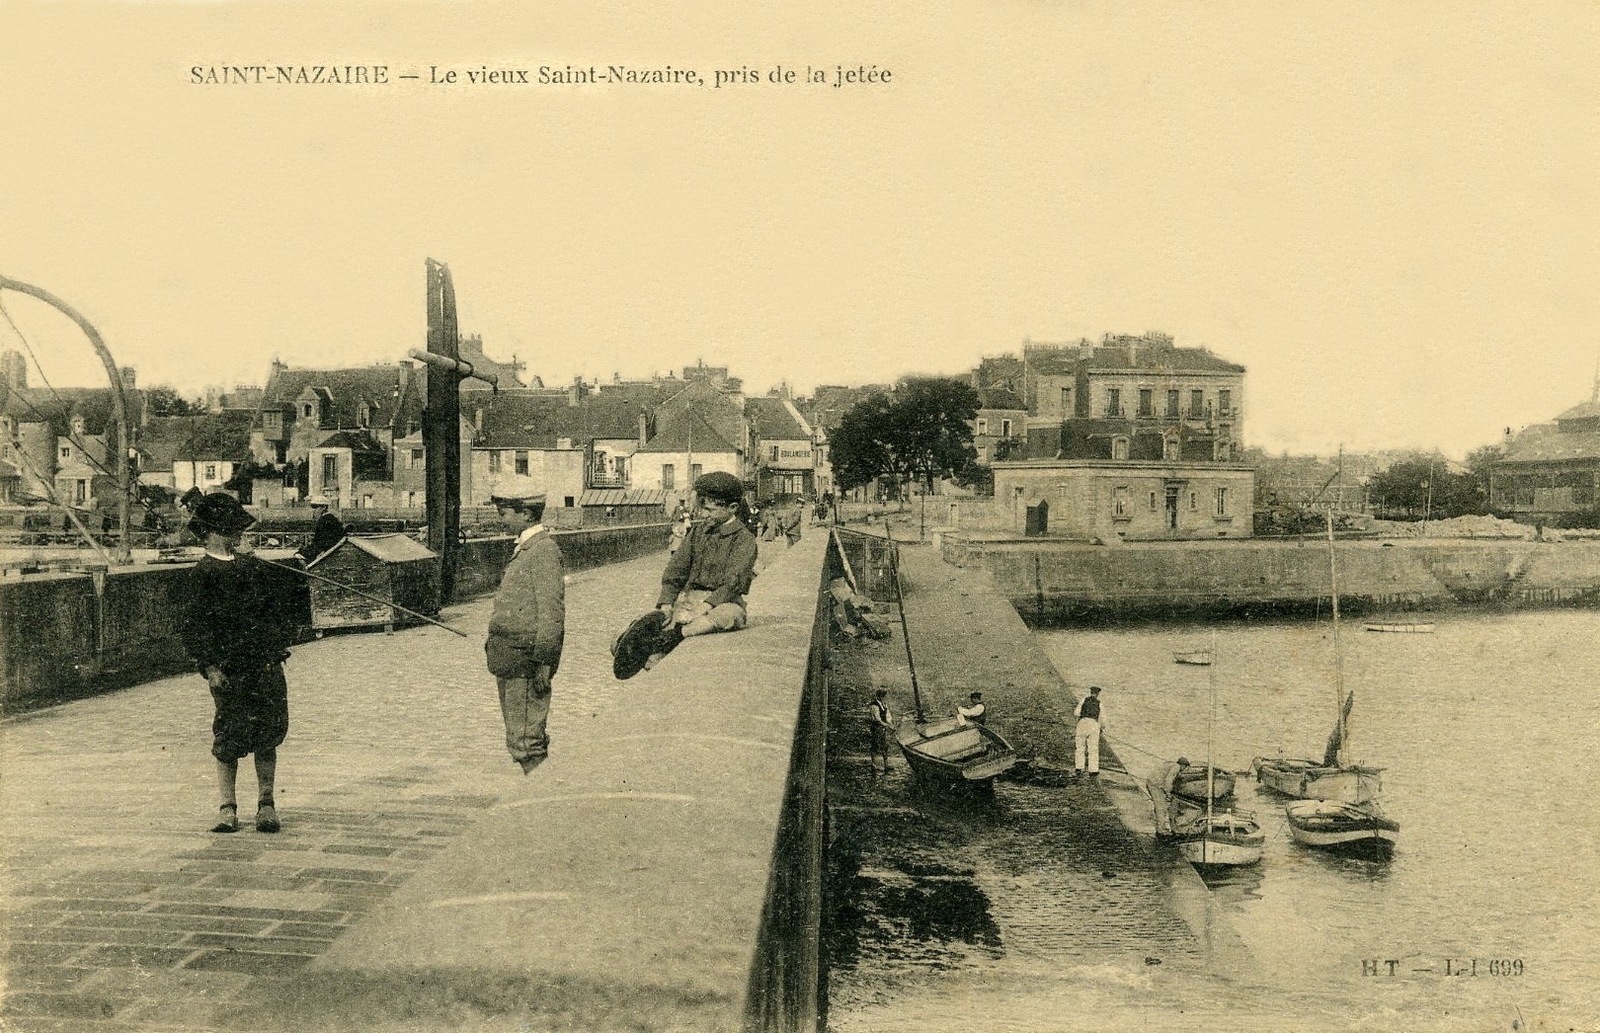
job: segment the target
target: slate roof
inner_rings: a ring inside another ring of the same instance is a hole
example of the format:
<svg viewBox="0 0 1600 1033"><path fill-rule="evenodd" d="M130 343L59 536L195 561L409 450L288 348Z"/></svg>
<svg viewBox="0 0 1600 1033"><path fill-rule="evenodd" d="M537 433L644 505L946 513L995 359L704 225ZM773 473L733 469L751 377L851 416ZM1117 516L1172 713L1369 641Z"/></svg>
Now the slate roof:
<svg viewBox="0 0 1600 1033"><path fill-rule="evenodd" d="M979 400L978 405L979 410L989 409L994 410L1017 410L1026 411L1026 406L1020 397L1013 392L1002 388L981 388L977 391Z"/></svg>
<svg viewBox="0 0 1600 1033"><path fill-rule="evenodd" d="M1515 437L1507 447L1501 463L1532 463L1600 459L1600 431L1563 432L1554 424L1539 424L1528 427Z"/></svg>
<svg viewBox="0 0 1600 1033"><path fill-rule="evenodd" d="M316 447L321 448L347 448L355 452L387 454L385 447L376 440L367 429L351 429L338 431L321 440Z"/></svg>
<svg viewBox="0 0 1600 1033"><path fill-rule="evenodd" d="M715 440L727 445L727 450L740 451L745 440L746 418L741 405L708 383L700 381L688 385L656 408L656 435L673 435L669 440L687 440L686 426L693 423L696 446L704 433L702 427L713 430ZM682 451L682 448L656 450Z"/></svg>
<svg viewBox="0 0 1600 1033"><path fill-rule="evenodd" d="M293 411L294 402L309 388L323 400L320 427L329 430L359 427L359 405L364 400L370 408L369 425L375 427L393 427L403 432L406 423L420 421L423 398L414 367L407 362L374 366L320 370L276 368L263 391L262 410Z"/></svg>
<svg viewBox="0 0 1600 1033"><path fill-rule="evenodd" d="M1028 367L1034 373L1073 375L1082 361L1091 370L1206 371L1244 374L1245 368L1214 355L1208 349L1174 347L1169 338L1115 336L1099 345L1083 340L1076 344L1056 347L1033 345L1025 350ZM1086 358L1081 356L1086 346L1089 354Z"/></svg>
<svg viewBox="0 0 1600 1033"><path fill-rule="evenodd" d="M482 339L473 335L461 339L458 345L459 360L471 364L476 372L495 375L500 390L524 388L528 386L522 381L516 368L512 363L503 363L489 357L484 350ZM461 387L465 390L491 390L493 386L481 380L466 378L461 381Z"/></svg>
<svg viewBox="0 0 1600 1033"><path fill-rule="evenodd" d="M760 437L766 440L796 440L809 441L811 436L807 429L798 422L783 398L774 396L747 398L745 410Z"/></svg>
<svg viewBox="0 0 1600 1033"><path fill-rule="evenodd" d="M690 410L676 414L671 424L638 449L635 454L646 453L736 453L740 450L738 445L729 441L698 411Z"/></svg>
<svg viewBox="0 0 1600 1033"><path fill-rule="evenodd" d="M84 417L86 435L103 435L114 421L114 406L110 387L104 388L36 388L10 389L3 393L4 412L19 424L47 423L56 436L68 436L71 417L75 411ZM125 392L128 419L135 427L139 423L143 402L143 394L137 390Z"/></svg>

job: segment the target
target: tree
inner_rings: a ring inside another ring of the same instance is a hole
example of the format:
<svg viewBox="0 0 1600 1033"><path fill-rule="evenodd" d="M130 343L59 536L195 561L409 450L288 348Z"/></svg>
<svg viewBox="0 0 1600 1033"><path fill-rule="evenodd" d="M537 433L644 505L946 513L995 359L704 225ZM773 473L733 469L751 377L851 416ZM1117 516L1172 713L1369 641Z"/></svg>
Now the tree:
<svg viewBox="0 0 1600 1033"><path fill-rule="evenodd" d="M156 385L142 390L145 407L153 417L168 417L198 415L204 412L203 406L185 399L171 385Z"/></svg>
<svg viewBox="0 0 1600 1033"><path fill-rule="evenodd" d="M842 492L870 484L889 469L890 459L888 450L882 439L882 431L890 422L890 403L886 395L871 395L845 413L830 438L830 453L835 482Z"/></svg>
<svg viewBox="0 0 1600 1033"><path fill-rule="evenodd" d="M884 475L893 476L898 483L920 481L928 491L937 478L954 476L976 463L970 423L977 416L978 392L963 381L944 378L906 378L897 385L893 399L880 395L871 396L847 412L831 438L835 480L844 489L862 486Z"/></svg>
<svg viewBox="0 0 1600 1033"><path fill-rule="evenodd" d="M1480 490L1477 477L1472 473L1452 472L1449 462L1440 456L1419 455L1392 465L1374 476L1370 484L1370 496L1381 511L1389 513L1399 512L1413 518L1441 519L1486 512L1487 490Z"/></svg>
<svg viewBox="0 0 1600 1033"><path fill-rule="evenodd" d="M1467 453L1465 463L1475 483L1474 488L1480 498L1482 507L1478 512L1489 512L1491 500L1491 480L1493 468L1505 457L1505 448L1500 445L1486 445Z"/></svg>

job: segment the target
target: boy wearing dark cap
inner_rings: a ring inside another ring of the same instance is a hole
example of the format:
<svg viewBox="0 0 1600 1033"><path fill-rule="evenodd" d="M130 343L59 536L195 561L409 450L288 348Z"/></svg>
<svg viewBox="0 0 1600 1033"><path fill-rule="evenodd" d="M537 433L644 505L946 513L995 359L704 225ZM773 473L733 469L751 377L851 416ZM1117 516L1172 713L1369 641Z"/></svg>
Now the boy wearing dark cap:
<svg viewBox="0 0 1600 1033"><path fill-rule="evenodd" d="M707 473L693 483L702 519L695 523L679 548L672 553L663 574L656 607L668 618L646 669L651 667L684 638L743 628L746 623L746 596L754 579L758 542L738 514L743 498L743 484L729 472Z"/></svg>
<svg viewBox="0 0 1600 1033"><path fill-rule="evenodd" d="M212 753L217 762L219 813L212 832L229 833L239 830L236 788L238 761L253 754L258 783L257 831L272 833L280 829L274 798L276 751L288 731L287 687L281 663L288 658L294 630L283 579L264 562L238 551L241 535L255 520L234 497L217 492L194 501L188 529L204 543L205 554L189 574L182 637L187 651L210 686L214 702Z"/></svg>
<svg viewBox="0 0 1600 1033"><path fill-rule="evenodd" d="M506 479L491 497L503 525L519 537L495 599L485 646L488 668L497 679L508 752L527 775L547 758L550 745L547 727L553 676L559 666L564 640L564 569L559 549L541 524L546 496L520 479Z"/></svg>

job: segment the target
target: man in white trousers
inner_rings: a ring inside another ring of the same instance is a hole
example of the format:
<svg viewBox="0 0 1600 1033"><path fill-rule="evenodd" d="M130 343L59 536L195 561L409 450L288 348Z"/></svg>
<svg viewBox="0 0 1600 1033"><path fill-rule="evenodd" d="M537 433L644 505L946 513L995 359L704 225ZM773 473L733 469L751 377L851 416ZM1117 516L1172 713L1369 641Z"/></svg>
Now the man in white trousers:
<svg viewBox="0 0 1600 1033"><path fill-rule="evenodd" d="M1090 686L1089 695L1080 701L1075 711L1076 715L1074 777L1082 776L1086 768L1090 777L1099 777L1099 763L1100 739L1104 723L1104 718L1099 686Z"/></svg>

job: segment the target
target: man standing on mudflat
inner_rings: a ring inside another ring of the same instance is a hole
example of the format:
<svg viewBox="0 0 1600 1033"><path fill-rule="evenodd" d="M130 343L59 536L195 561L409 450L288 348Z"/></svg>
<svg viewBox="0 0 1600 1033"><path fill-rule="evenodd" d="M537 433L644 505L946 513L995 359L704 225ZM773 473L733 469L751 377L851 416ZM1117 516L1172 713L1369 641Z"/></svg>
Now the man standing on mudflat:
<svg viewBox="0 0 1600 1033"><path fill-rule="evenodd" d="M216 492L195 501L188 529L204 543L205 554L190 572L185 589L187 599L181 632L185 647L209 685L215 704L212 753L217 762L220 813L211 831L230 834L240 829L236 792L238 761L252 754L259 785L255 829L272 834L281 828L273 797L278 746L284 741L288 728L287 686L282 666L293 638L292 609L281 577L264 562L238 551L241 535L255 520L234 497Z"/></svg>
<svg viewBox="0 0 1600 1033"><path fill-rule="evenodd" d="M1099 686L1090 686L1089 695L1079 702L1074 714L1078 718L1075 730L1075 776L1082 776L1086 767L1090 776L1099 777L1100 740L1104 722Z"/></svg>
<svg viewBox="0 0 1600 1033"><path fill-rule="evenodd" d="M705 474L693 483L704 519L694 524L681 547L671 555L663 574L656 607L666 616L666 622L645 668L649 669L687 637L741 629L747 624L746 597L754 577L759 543L737 514L743 497L743 486L737 477L722 471Z"/></svg>
<svg viewBox="0 0 1600 1033"><path fill-rule="evenodd" d="M558 546L542 525L546 497L519 479L503 482L492 496L501 523L518 538L496 596L485 647L488 669L497 679L508 752L527 775L548 757L550 739L547 732L553 677L560 663L564 640L564 569Z"/></svg>

